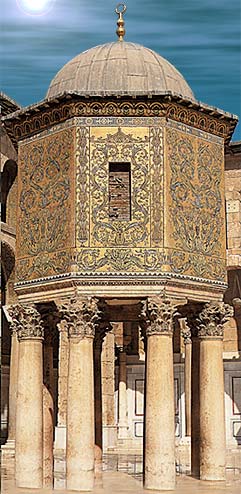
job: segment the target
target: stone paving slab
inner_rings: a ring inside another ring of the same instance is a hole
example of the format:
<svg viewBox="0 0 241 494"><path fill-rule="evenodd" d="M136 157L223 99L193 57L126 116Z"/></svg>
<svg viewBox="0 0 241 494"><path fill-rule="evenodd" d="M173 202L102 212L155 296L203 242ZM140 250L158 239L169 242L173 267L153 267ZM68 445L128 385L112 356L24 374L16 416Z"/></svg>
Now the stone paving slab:
<svg viewBox="0 0 241 494"><path fill-rule="evenodd" d="M146 490L142 487L141 482L124 473L118 472L105 472L103 475L103 485L95 486L93 493L96 494L145 494L163 494L172 492L175 494L241 494L241 485L240 481L235 481L223 483L205 482L191 478L192 477L182 476L177 478L177 486L175 491L158 491ZM2 494L77 494L77 491L72 491L60 489L51 490L47 489L16 489L14 486L13 478L8 478L8 475L4 471L2 481Z"/></svg>

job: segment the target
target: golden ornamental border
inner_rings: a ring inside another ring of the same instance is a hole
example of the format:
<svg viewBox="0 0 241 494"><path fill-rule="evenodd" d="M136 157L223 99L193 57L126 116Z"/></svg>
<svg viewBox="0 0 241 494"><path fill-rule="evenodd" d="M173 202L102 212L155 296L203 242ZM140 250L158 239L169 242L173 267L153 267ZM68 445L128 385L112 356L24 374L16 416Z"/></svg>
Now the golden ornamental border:
<svg viewBox="0 0 241 494"><path fill-rule="evenodd" d="M123 99L119 98L118 100L110 99L101 101L97 99L72 101L72 100L55 103L54 108L51 108L51 103L44 102L37 107L27 110L23 113L19 112L4 120L4 126L16 146L17 142L49 128L54 125L62 123L74 117L82 116L93 117L162 117L179 122L223 138L228 142L236 123L236 119L218 113L204 108L194 109L190 102L189 107L177 102L167 101L163 99L147 99L143 100L133 99Z"/></svg>

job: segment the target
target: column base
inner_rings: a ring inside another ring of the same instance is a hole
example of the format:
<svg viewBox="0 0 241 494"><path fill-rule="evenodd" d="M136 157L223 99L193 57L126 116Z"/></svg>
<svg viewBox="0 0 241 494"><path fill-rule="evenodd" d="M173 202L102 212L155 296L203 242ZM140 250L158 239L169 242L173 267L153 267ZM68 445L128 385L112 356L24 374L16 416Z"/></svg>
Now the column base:
<svg viewBox="0 0 241 494"><path fill-rule="evenodd" d="M110 448L115 448L117 443L117 426L115 425L104 425L103 428L103 451L105 451Z"/></svg>
<svg viewBox="0 0 241 494"><path fill-rule="evenodd" d="M8 439L6 443L5 444L1 446L2 456L3 461L6 457L6 459L12 458L15 458L15 440Z"/></svg>
<svg viewBox="0 0 241 494"><path fill-rule="evenodd" d="M159 482L155 475L154 479L150 478L146 479L145 483L144 484L144 488L148 490L161 491L174 491L176 487L176 483L174 479L174 481L165 481L161 479L160 478Z"/></svg>
<svg viewBox="0 0 241 494"><path fill-rule="evenodd" d="M226 474L225 469L224 467L223 471L215 473L216 472L207 473L209 472L204 472L200 471L200 480L204 481L217 482L225 482L226 478Z"/></svg>
<svg viewBox="0 0 241 494"><path fill-rule="evenodd" d="M117 432L118 430L118 439L125 439L129 438L129 427L125 425L118 425Z"/></svg>
<svg viewBox="0 0 241 494"><path fill-rule="evenodd" d="M66 426L64 425L60 425L62 426L56 426L55 429L55 436L54 449L55 451L59 451L66 452Z"/></svg>
<svg viewBox="0 0 241 494"><path fill-rule="evenodd" d="M92 491L94 487L94 472L92 471L78 471L76 476L72 474L68 479L68 471L67 474L66 489L69 490L82 492L83 491Z"/></svg>

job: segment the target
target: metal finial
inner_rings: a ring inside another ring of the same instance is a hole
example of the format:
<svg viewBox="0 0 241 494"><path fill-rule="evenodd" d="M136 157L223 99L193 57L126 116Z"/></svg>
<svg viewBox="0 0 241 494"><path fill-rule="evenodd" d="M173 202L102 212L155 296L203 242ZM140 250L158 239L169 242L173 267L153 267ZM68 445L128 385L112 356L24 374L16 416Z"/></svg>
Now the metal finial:
<svg viewBox="0 0 241 494"><path fill-rule="evenodd" d="M119 41L123 41L124 35L125 37L125 31L126 33L124 26L125 23L123 18L123 14L126 12L127 8L125 4L121 3L119 3L116 8L115 11L119 18L117 22L117 28L116 33L119 38Z"/></svg>

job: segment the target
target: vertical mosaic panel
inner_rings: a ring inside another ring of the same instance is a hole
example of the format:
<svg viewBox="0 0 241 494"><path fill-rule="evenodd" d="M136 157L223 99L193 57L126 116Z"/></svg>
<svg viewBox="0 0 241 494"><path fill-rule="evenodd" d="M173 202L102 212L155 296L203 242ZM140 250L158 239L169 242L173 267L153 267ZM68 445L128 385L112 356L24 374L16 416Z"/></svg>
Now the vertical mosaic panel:
<svg viewBox="0 0 241 494"><path fill-rule="evenodd" d="M19 183L17 240L18 280L30 279L63 272L68 269L69 259L67 250L75 245L74 232L74 129L68 129L26 143L21 145L19 156Z"/></svg>
<svg viewBox="0 0 241 494"><path fill-rule="evenodd" d="M90 142L90 173L91 219L91 247L131 247L148 245L150 233L150 223L149 219L150 213L149 148L149 130L145 128L133 129L135 128L92 128ZM109 163L130 163L131 173L131 221L121 220L116 221L109 216Z"/></svg>
<svg viewBox="0 0 241 494"><path fill-rule="evenodd" d="M76 240L77 246L89 246L89 231L90 227L89 222L89 127L78 127L76 137Z"/></svg>
<svg viewBox="0 0 241 494"><path fill-rule="evenodd" d="M165 246L185 253L183 260L183 272L196 276L209 277L216 279L223 279L225 275L225 218L224 214L223 147L221 143L207 141L201 137L176 130L171 128L167 128L167 176L165 188L166 192L166 205Z"/></svg>
<svg viewBox="0 0 241 494"><path fill-rule="evenodd" d="M150 129L150 148L151 170L151 247L161 247L163 243L163 216L164 212L163 201L163 180L164 166L163 159L164 161L163 151L163 128L154 127Z"/></svg>

